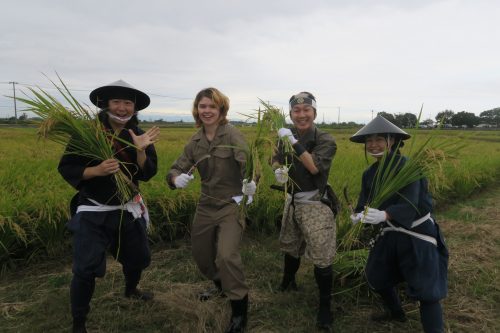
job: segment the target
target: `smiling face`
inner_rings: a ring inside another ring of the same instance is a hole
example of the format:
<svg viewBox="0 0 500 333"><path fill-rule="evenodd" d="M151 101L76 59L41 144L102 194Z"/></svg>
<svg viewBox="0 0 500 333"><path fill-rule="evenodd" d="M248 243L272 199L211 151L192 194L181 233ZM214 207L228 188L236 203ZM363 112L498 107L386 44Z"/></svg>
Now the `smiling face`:
<svg viewBox="0 0 500 333"><path fill-rule="evenodd" d="M110 124L114 127L123 127L131 118L135 112L135 104L131 100L123 99L110 99L108 103L108 108L109 120Z"/></svg>
<svg viewBox="0 0 500 333"><path fill-rule="evenodd" d="M373 134L366 138L366 150L368 154L378 159L380 159L383 155L386 150L391 148L395 141L393 137L390 137L388 141L387 138L388 137L377 134Z"/></svg>
<svg viewBox="0 0 500 333"><path fill-rule="evenodd" d="M213 126L217 126L220 118L220 111L216 104L210 98L206 97L202 97L197 106L199 119L205 127Z"/></svg>
<svg viewBox="0 0 500 333"><path fill-rule="evenodd" d="M304 134L313 126L314 120L316 115L315 110L311 105L307 104L297 104L293 106L290 112L290 116L293 123L296 128L300 134Z"/></svg>

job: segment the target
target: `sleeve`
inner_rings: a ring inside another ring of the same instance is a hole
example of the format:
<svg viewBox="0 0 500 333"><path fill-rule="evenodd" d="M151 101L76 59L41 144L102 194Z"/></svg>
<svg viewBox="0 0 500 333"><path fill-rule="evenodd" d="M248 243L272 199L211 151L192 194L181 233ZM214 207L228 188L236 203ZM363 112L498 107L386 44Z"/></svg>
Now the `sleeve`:
<svg viewBox="0 0 500 333"><path fill-rule="evenodd" d="M390 217L391 220L393 220L407 228L411 228L411 223L416 219L419 214L418 209L419 205L420 187L420 181L416 181L408 185L401 190L397 195L398 197L394 204L389 205L385 210Z"/></svg>
<svg viewBox="0 0 500 333"><path fill-rule="evenodd" d="M171 189L176 189L175 185L173 182L173 178L176 177L182 173L187 173L192 166L193 166L195 162L193 158L193 146L194 142L190 141L184 148L183 152L181 155L174 163L167 174L166 179L168 184Z"/></svg>
<svg viewBox="0 0 500 333"><path fill-rule="evenodd" d="M79 191L81 187L83 179L83 173L85 169L89 163L88 159L77 155L72 153L71 146L71 141L66 147L65 151L59 162L58 167L58 171L65 180L67 182L74 188Z"/></svg>
<svg viewBox="0 0 500 333"><path fill-rule="evenodd" d="M313 149L311 153L314 163L320 174L324 174L329 172L331 165L333 159L336 152L337 148L335 141L331 135L327 133L323 133L319 136L317 145Z"/></svg>
<svg viewBox="0 0 500 333"><path fill-rule="evenodd" d="M356 213L364 211L364 207L367 205L368 201L369 189L366 187L368 187L367 182L367 174L366 170L363 174L362 179L361 190L359 194L357 205L356 204L355 211Z"/></svg>
<svg viewBox="0 0 500 333"><path fill-rule="evenodd" d="M156 151L154 145L150 144L146 149L146 160L142 169L137 166L138 172L136 179L142 181L147 181L157 174L157 156ZM145 133L141 128L137 127L133 130L137 135L141 135ZM126 138L131 141L131 138Z"/></svg>
<svg viewBox="0 0 500 333"><path fill-rule="evenodd" d="M235 129L231 131L230 145L236 147L241 147L239 148L233 148L233 155L240 168L241 177L243 180L246 176L247 154L251 153L249 151L249 147L242 133L239 130Z"/></svg>
<svg viewBox="0 0 500 333"><path fill-rule="evenodd" d="M143 169L139 169L139 175L138 179L142 181L146 181L150 180L153 176L155 176L157 172L157 154L154 145L150 144L146 149L146 160Z"/></svg>

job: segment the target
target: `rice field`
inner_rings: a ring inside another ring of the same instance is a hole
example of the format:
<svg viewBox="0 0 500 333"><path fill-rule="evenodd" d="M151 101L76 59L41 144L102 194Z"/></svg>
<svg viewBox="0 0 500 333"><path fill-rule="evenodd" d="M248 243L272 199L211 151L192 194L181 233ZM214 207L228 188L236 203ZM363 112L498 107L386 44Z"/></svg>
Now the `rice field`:
<svg viewBox="0 0 500 333"><path fill-rule="evenodd" d="M0 265L2 270L43 257L58 255L70 250L69 244L70 236L65 229L65 223L68 219L68 205L74 191L57 172L57 164L64 148L49 141L38 140L35 128L15 128L1 127L0 132L0 194ZM422 141L431 134L437 142L445 140L463 144L463 148L452 158L447 159L430 179L431 190L438 205L454 204L478 190L498 181L500 173L500 131L460 131L438 130L426 131L418 130L418 141ZM170 166L179 155L188 139L197 130L193 128L162 128L160 141L156 146L159 158L159 172L150 182L141 184L141 189L150 211L152 225L150 237L153 242L169 241L185 234L193 214L199 191L199 177L184 190L170 190L165 184L165 176ZM342 201L342 189L346 186L351 200L356 203L362 171L367 167L362 145L349 142L349 138L356 130L329 130L336 140L338 148L329 177L330 182ZM268 188L274 181L273 172L264 164L255 201L248 210L251 232L270 234L276 231L280 219L283 202L282 194ZM338 237L340 242L350 227L349 212L345 203L338 221ZM249 138L256 134L252 127L245 127L241 130Z"/></svg>

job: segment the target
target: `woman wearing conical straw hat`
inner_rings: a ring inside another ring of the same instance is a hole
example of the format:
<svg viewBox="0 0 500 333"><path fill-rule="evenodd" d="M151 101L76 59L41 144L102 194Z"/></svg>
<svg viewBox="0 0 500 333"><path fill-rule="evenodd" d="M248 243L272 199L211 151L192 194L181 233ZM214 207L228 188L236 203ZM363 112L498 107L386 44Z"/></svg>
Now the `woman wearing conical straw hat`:
<svg viewBox="0 0 500 333"><path fill-rule="evenodd" d="M311 260L314 266L314 275L319 291L319 304L316 323L319 329L331 330L333 322L333 316L331 310L331 296L333 280L332 264L336 247L336 231L335 218L330 204L325 204L324 199L331 203L335 199L325 193L331 193L327 183L332 161L336 151L337 146L332 136L316 127L314 121L317 115L316 99L310 92L301 92L292 96L289 100L290 117L293 123L293 129L283 128L278 130L279 141L277 153L273 157L273 165L277 182L284 184L290 179L287 188L288 193L283 215L280 233L280 248L284 255L284 263L283 276L279 291L297 290L295 275L299 268L302 255ZM287 153L286 141L293 146Z"/></svg>
<svg viewBox="0 0 500 333"><path fill-rule="evenodd" d="M106 251L110 249L114 257L121 263L125 279L125 297L150 301L152 294L137 288L142 272L150 263L150 251L146 233L147 211L139 193L132 198L121 198L113 175L123 171L137 194L139 181L147 181L157 173L157 158L153 143L157 141L160 128L154 127L145 132L138 127L137 111L144 109L149 105L150 99L145 93L136 89L124 81L120 80L96 89L89 94L91 102L101 109L98 115L104 130L124 141L113 140L113 147L115 158L102 161L70 153L74 144L70 141L57 169L67 182L79 191L72 201L72 217L67 226L73 233L73 276L70 289L71 308L73 319L73 332L86 332L86 320L95 286L95 278L104 276L106 268ZM123 142L131 142L134 147L128 145Z"/></svg>
<svg viewBox="0 0 500 333"><path fill-rule="evenodd" d="M380 226L380 232L371 249L365 270L366 277L370 287L382 297L385 312L371 315L374 321L407 321L406 316L395 288L398 283L405 281L407 285L407 293L410 298L419 301L422 326L426 333L444 332L442 311L440 301L447 295L447 274L448 252L438 225L432 216L432 199L428 191L427 180L421 176L406 185L376 207L369 207L380 181L382 172L387 175L389 170L395 170L395 174L402 171L404 166L408 166L412 161L401 155L399 149L410 135L391 123L381 116L377 116L350 138L351 141L365 144L365 153L375 158L375 162L364 171L362 178L362 186L355 212L351 217L352 222L376 225Z"/></svg>
<svg viewBox="0 0 500 333"><path fill-rule="evenodd" d="M248 149L243 136L239 130L227 122L227 115L229 108L229 98L215 88L207 88L198 92L193 103L192 113L199 131L194 134L186 145L182 154L173 164L167 176L168 185L172 189L183 189L194 179L193 170L197 170L201 179L201 192L191 230L191 240L193 257L203 275L214 282L214 286L198 295L200 301L204 301L212 297L225 295L229 298L232 311L230 322L225 332L230 333L244 332L247 323L248 295L249 289L245 281L242 261L239 249L244 229L245 220L240 211L238 204L250 203L256 190L255 181L244 179L247 157L244 150ZM249 201L243 199L244 194Z"/></svg>

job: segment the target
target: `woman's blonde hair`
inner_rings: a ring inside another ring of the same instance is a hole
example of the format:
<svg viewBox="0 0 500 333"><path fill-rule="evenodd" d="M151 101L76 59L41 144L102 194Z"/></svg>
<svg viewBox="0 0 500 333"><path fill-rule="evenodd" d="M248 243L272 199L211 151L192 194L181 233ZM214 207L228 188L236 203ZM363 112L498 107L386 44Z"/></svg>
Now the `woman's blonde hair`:
<svg viewBox="0 0 500 333"><path fill-rule="evenodd" d="M220 114L219 124L222 125L229 123L226 117L229 109L229 98L222 93L216 88L211 87L202 90L197 94L193 103L192 114L194 118L196 123L196 127L202 127L202 122L200 119L198 111L198 105L202 98L206 97L212 100L214 104L219 108Z"/></svg>

